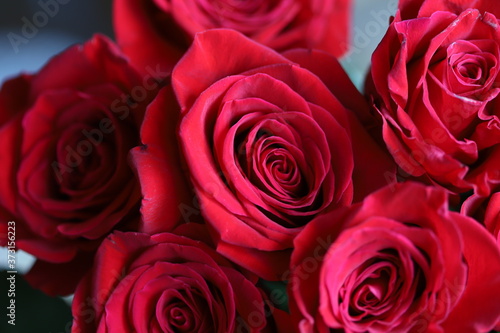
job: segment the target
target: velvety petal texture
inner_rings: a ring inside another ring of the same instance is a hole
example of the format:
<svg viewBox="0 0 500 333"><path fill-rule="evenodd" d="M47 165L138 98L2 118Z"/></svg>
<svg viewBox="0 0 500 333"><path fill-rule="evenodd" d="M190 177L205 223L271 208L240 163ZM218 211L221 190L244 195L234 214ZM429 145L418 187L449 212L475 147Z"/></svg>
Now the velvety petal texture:
<svg viewBox="0 0 500 333"><path fill-rule="evenodd" d="M19 76L4 83L0 92L0 139L7 147L0 152L0 203L17 223L17 246L41 260L26 277L32 284L50 294L67 294L73 291L78 277L75 273L84 271L90 264L93 253L102 239L115 227L135 228L139 217L140 187L128 162L129 149L139 144L139 130L146 107L161 85L155 76L141 77L127 62L115 45L105 37L97 35L84 44L73 46L53 58L36 74ZM79 266L65 278L65 270L71 271L75 264ZM52 268L41 269L45 265Z"/></svg>
<svg viewBox="0 0 500 333"><path fill-rule="evenodd" d="M267 321L270 314L266 312L267 301L261 292L255 285L255 280L247 278L233 267L231 263L218 254L203 242L172 233L149 234L115 232L104 241L98 251L92 271L82 280L76 291L72 307L74 321L72 332L254 332L272 332L274 328ZM192 237L203 238L206 232L201 225L192 224L181 228Z"/></svg>
<svg viewBox="0 0 500 333"><path fill-rule="evenodd" d="M189 222L200 220L199 212L193 212L193 204L195 196L185 175L181 161L177 135L177 128L180 115L179 107L170 85L161 89L153 101L148 105L141 129L141 139L142 145L131 149L132 162L141 186L142 193L141 212L142 220L139 230L151 234L170 231L181 222Z"/></svg>
<svg viewBox="0 0 500 333"><path fill-rule="evenodd" d="M493 15L497 6L496 2L478 1L425 1L417 17L407 17L406 2L402 1L403 10L397 14L372 58L372 67L366 93L373 102L373 122L369 126L378 124L385 144L399 165L398 176L402 180L411 178L440 185L456 193L463 193L472 190L479 196L489 196L493 188L500 180L498 169L500 145L500 111L498 102L500 58L500 31L497 17ZM476 8L469 8L464 4L473 2L482 5Z"/></svg>
<svg viewBox="0 0 500 333"><path fill-rule="evenodd" d="M487 11L498 17L500 14L500 5L496 1L480 0L436 0L432 1L426 0L400 0L398 5L403 19L407 19L411 18L429 16L436 11L446 11L458 14L463 11L469 8L476 8L483 12Z"/></svg>
<svg viewBox="0 0 500 333"><path fill-rule="evenodd" d="M173 86L181 108L182 116L179 132L183 152L198 199L201 212L215 236L218 251L265 279L276 280L286 270L293 239L304 226L323 212L339 206L344 206L387 183L393 175L393 166L387 157L366 134L354 116L335 96L337 86L359 98L358 93L334 58L324 53L298 50L288 54L292 61L234 31L221 29L208 31L197 35L192 46L174 70L172 77ZM332 70L331 75L342 81L326 85L313 71L323 67L312 65L315 61ZM370 158L376 162L369 168ZM367 154L366 147L375 148Z"/></svg>
<svg viewBox="0 0 500 333"><path fill-rule="evenodd" d="M309 224L295 240L295 249L292 255L289 291L291 298L292 317L297 321L298 332L328 332L332 329L342 329L346 332L488 332L500 318L498 299L500 295L500 251L491 235L476 221L447 209L447 196L444 190L411 182L407 182L382 189L370 195L361 203L326 214Z"/></svg>
<svg viewBox="0 0 500 333"><path fill-rule="evenodd" d="M351 7L351 0L268 0L246 1L222 0L213 1L197 0L114 0L114 27L119 44L141 72L147 67L160 65L165 70L171 70L184 51L188 48L196 33L209 29L222 28L233 29L242 33L256 41L277 50L283 50L300 47L321 49L339 57L347 51L350 39Z"/></svg>
<svg viewBox="0 0 500 333"><path fill-rule="evenodd" d="M466 199L461 208L461 213L472 217L484 225L489 232L497 239L498 246L500 247L500 185L498 185L494 188L494 192L490 196L484 197L473 195Z"/></svg>

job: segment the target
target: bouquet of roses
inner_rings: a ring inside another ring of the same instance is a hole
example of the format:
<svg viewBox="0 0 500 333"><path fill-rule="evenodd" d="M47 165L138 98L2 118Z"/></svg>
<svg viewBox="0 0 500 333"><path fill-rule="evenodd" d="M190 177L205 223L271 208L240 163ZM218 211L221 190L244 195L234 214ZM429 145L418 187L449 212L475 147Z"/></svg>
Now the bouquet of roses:
<svg viewBox="0 0 500 333"><path fill-rule="evenodd" d="M37 74L22 74L3 83L0 93L0 166L0 221L1 245L8 246L11 221L15 221L16 247L38 258L24 279L49 295L72 295L73 332L488 332L500 326L500 4L485 0L401 0L383 39L375 51L363 92L359 92L336 59L349 51L351 1L347 0L216 0L115 0L113 9L116 43L100 34L53 57Z"/></svg>

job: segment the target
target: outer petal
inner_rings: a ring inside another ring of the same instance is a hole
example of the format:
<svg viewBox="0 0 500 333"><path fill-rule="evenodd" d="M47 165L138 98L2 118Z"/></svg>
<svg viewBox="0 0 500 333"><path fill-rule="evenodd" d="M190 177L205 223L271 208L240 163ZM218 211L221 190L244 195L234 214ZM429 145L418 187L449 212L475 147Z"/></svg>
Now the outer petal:
<svg viewBox="0 0 500 333"><path fill-rule="evenodd" d="M6 81L3 84L0 91L0 126L2 126L17 114L19 113L23 113L29 105L29 96L31 84L33 76L30 75L23 74L19 76Z"/></svg>
<svg viewBox="0 0 500 333"><path fill-rule="evenodd" d="M319 304L319 290L320 268L326 253L331 244L339 235L346 226L346 221L350 219L354 214L355 209L339 208L330 213L324 214L309 224L303 230L294 240L294 250L291 258L290 269L282 278L288 281L289 306L293 322L295 327L300 328L300 332L320 332L325 333L329 331L320 315L317 316Z"/></svg>
<svg viewBox="0 0 500 333"><path fill-rule="evenodd" d="M176 44L175 42L169 43L156 27L155 16L158 9L150 0L117 0L113 2L113 25L117 40L124 53L128 55L135 68L141 73L148 73L147 68L155 68L159 65L166 74L170 73L178 59L180 59L184 50L189 44L188 39L183 40L183 32L172 24L168 29L175 30L174 34L180 35L180 41ZM162 15L158 15L166 20Z"/></svg>
<svg viewBox="0 0 500 333"><path fill-rule="evenodd" d="M453 215L458 227L464 236L464 250L463 254L468 267L468 276L464 293L462 294L458 303L442 325L446 332L485 332L491 330L500 319L500 305L498 301L500 298L500 249L491 234L473 220L454 213L450 213Z"/></svg>
<svg viewBox="0 0 500 333"><path fill-rule="evenodd" d="M9 122L2 127L0 127L0 135L5 145L3 149L0 150L0 161L3 167L0 173L0 206L3 206L13 214L15 215L17 198L16 173L18 169L21 158L21 154L19 144L22 140L22 114L17 114Z"/></svg>
<svg viewBox="0 0 500 333"><path fill-rule="evenodd" d="M289 63L288 60L271 49L257 43L235 31L226 29L215 29L199 33L195 36L193 44L176 66L172 74L172 82L174 90L180 104L182 112L186 112L202 92L215 82L227 76L238 74L258 67L280 63ZM224 39L223 45L219 42Z"/></svg>
<svg viewBox="0 0 500 333"><path fill-rule="evenodd" d="M82 45L76 45L53 57L40 71L33 79L30 94L30 99L35 98L43 92L53 89L65 89L72 88L76 90L84 90L89 87L103 83L112 83L121 87L125 91L131 91L133 87L141 84L140 76L129 65L126 59L116 45L108 38L102 35L97 34L89 41Z"/></svg>
<svg viewBox="0 0 500 333"><path fill-rule="evenodd" d="M178 106L172 93L170 85L162 89L157 97L148 107L141 131L141 138L143 146L134 148L131 153L136 172L140 180L143 196L141 211L143 218L141 231L151 233L170 231L177 223L181 222L181 213L184 205L189 207L193 206L194 195L191 191L183 173L176 132L179 115ZM172 225L168 225L164 221L171 221Z"/></svg>
<svg viewBox="0 0 500 333"><path fill-rule="evenodd" d="M349 49L348 45L351 37L351 29L352 21L349 16L349 13L352 13L352 0L336 0L332 1L324 1L326 5L331 7L325 11L329 17L325 17L326 24L323 31L319 35L324 37L316 43L310 45L311 48L324 50L337 57L341 56ZM319 32L314 30L314 20L312 26L309 30L306 38L312 38L313 34ZM335 21L335 25L331 23Z"/></svg>
<svg viewBox="0 0 500 333"><path fill-rule="evenodd" d="M497 243L500 249L500 190L491 195L485 214L484 223L487 228L493 235L497 239Z"/></svg>

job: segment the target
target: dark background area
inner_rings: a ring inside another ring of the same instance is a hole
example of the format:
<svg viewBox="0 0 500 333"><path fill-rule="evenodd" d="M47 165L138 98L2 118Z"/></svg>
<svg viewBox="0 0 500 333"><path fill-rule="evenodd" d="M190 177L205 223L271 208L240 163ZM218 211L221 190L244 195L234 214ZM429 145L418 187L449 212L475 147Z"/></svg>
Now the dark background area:
<svg viewBox="0 0 500 333"><path fill-rule="evenodd" d="M4 81L5 77L9 77L17 74L21 71L35 71L53 55L61 51L71 44L84 42L98 31L113 38L111 18L111 0L0 0L0 81Z"/></svg>
<svg viewBox="0 0 500 333"><path fill-rule="evenodd" d="M70 333L72 320L71 309L67 302L60 298L56 298L48 297L40 291L32 289L24 280L21 275L16 275L14 280L6 280L13 275L1 270L0 275L1 309L0 332L5 333ZM15 308L14 317L8 317L12 310L8 309L12 298L15 302L14 304ZM14 326L7 322L15 318ZM15 281L13 290L10 281ZM15 295L9 295L9 290L13 291Z"/></svg>

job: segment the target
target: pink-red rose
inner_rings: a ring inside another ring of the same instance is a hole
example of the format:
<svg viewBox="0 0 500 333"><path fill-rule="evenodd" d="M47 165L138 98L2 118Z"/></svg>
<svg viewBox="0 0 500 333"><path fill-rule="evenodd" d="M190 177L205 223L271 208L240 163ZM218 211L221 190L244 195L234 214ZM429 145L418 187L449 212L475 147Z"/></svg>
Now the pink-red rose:
<svg viewBox="0 0 500 333"><path fill-rule="evenodd" d="M76 283L90 263L92 255L102 238L118 225L125 228L125 224L137 223L140 198L139 185L128 162L129 149L139 144L139 129L147 103L156 92L160 84L153 73L142 78L128 64L114 44L102 36L96 36L85 44L72 47L51 59L38 73L31 75L24 74L5 82L0 91L0 139L5 147L0 152L0 203L16 223L16 245L39 259L27 276L30 282L50 294L72 292Z"/></svg>
<svg viewBox="0 0 500 333"><path fill-rule="evenodd" d="M149 234L115 232L104 241L98 251L93 269L80 283L75 294L72 307L74 319L72 332L223 332L273 332L274 327L268 324L269 314L265 307L267 303L260 290L255 286L254 281L247 278L234 268L228 261L202 242L171 233ZM193 225L194 230L187 230L191 237L203 237L203 230Z"/></svg>
<svg viewBox="0 0 500 333"><path fill-rule="evenodd" d="M118 42L124 51L141 70L147 66L161 64L163 69L171 70L176 62L190 45L195 34L208 29L219 28L227 28L234 29L263 44L278 50L283 50L294 47L318 48L330 52L336 56L342 55L347 49L350 33L351 0L271 0L244 1L224 0L211 1L201 0L114 0L114 26Z"/></svg>
<svg viewBox="0 0 500 333"><path fill-rule="evenodd" d="M498 302L500 295L500 251L491 235L476 221L447 209L447 197L444 190L409 182L380 190L367 197L362 203L324 215L308 225L296 239L291 265L292 271L289 288L292 300L292 317L296 318L300 332L330 332L331 328L341 328L348 332L488 332L500 318Z"/></svg>
<svg viewBox="0 0 500 333"><path fill-rule="evenodd" d="M339 102L339 98L351 107L364 107L362 99L336 60L328 54L318 51L294 50L281 55L253 41L234 31L222 29L198 34L193 45L173 71L172 83L181 107L180 141L198 199L201 212L214 234L217 244L217 250L239 264L268 280L278 279L287 266L293 239L304 225L323 212L339 206L349 205L353 199L360 200L368 193L384 185L392 179L392 164L370 139L349 110Z"/></svg>
<svg viewBox="0 0 500 333"><path fill-rule="evenodd" d="M407 17L412 11L407 7L403 8L404 20L398 13L372 57L371 77L367 86L367 93L374 102L374 112L381 123L383 140L399 165L399 176L403 179L416 178L429 183L439 184L454 192L462 193L471 190L481 196L489 196L494 185L500 181L500 124L499 120L500 110L498 95L500 91L500 31L498 19L492 13L452 5L455 1L426 1L423 6L433 10L421 10L418 18ZM447 3L446 7L437 10L437 3ZM402 1L407 6L416 2ZM456 11L447 11L447 7L453 7Z"/></svg>

